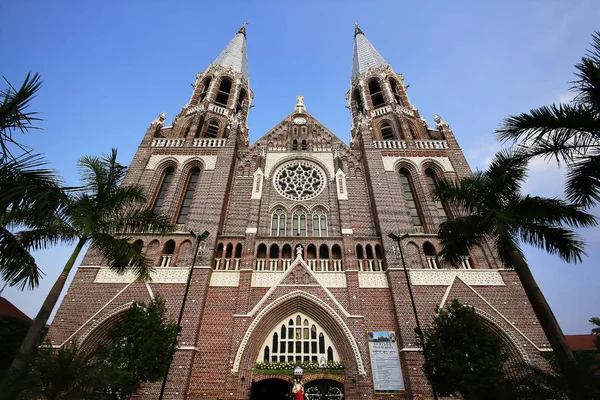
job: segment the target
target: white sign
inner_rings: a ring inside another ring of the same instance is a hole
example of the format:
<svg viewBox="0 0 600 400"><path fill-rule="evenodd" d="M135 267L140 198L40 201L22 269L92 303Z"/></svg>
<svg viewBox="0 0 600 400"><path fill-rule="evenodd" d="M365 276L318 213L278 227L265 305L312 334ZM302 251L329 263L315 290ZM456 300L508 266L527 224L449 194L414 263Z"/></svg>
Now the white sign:
<svg viewBox="0 0 600 400"><path fill-rule="evenodd" d="M374 389L375 393L400 393L405 390L400 361L396 340L396 334L392 331L370 331L368 334L368 339L372 370Z"/></svg>

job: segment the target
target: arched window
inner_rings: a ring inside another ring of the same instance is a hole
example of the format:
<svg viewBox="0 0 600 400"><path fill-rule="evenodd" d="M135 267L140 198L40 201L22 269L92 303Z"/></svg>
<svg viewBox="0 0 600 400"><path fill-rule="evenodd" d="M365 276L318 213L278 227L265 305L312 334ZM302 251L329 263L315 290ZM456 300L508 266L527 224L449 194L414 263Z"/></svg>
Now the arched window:
<svg viewBox="0 0 600 400"><path fill-rule="evenodd" d="M224 107L226 107L229 99L229 95L231 90L232 83L229 79L225 78L224 77L221 81L219 88L217 92L217 96L215 102Z"/></svg>
<svg viewBox="0 0 600 400"><path fill-rule="evenodd" d="M413 140L416 140L417 138L416 132L414 126L410 123L408 123L410 133Z"/></svg>
<svg viewBox="0 0 600 400"><path fill-rule="evenodd" d="M417 199L415 195L414 196L413 186L411 181L407 170L403 169L399 171L400 176L400 180L405 199L411 218L415 233L423 233L424 231L420 212Z"/></svg>
<svg viewBox="0 0 600 400"><path fill-rule="evenodd" d="M383 271L385 270L383 262L383 253L380 245L376 243L375 248L375 255L377 262L376 269L379 271Z"/></svg>
<svg viewBox="0 0 600 400"><path fill-rule="evenodd" d="M214 121L213 121L209 123L205 136L207 138L217 138L219 131L219 126L218 122Z"/></svg>
<svg viewBox="0 0 600 400"><path fill-rule="evenodd" d="M306 236L307 232L306 223L306 214L304 210L298 209L294 211L292 216L293 220L292 228L293 232L293 236Z"/></svg>
<svg viewBox="0 0 600 400"><path fill-rule="evenodd" d="M268 335L261 348L263 349L258 356L258 361L269 360L267 361L308 362L320 362L322 358L326 360L328 356L330 361L335 361L339 359L336 349L334 344L318 323L311 318L303 314L300 315L294 314L278 324Z"/></svg>
<svg viewBox="0 0 600 400"><path fill-rule="evenodd" d="M272 217L271 232L271 236L285 236L286 232L286 217L284 209L277 209L273 212Z"/></svg>
<svg viewBox="0 0 600 400"><path fill-rule="evenodd" d="M322 259L329 259L329 249L327 245L326 244L322 244L319 249L319 258Z"/></svg>
<svg viewBox="0 0 600 400"><path fill-rule="evenodd" d="M257 249L256 262L256 270L265 270L266 261L267 253L267 249L266 245L261 243L258 247Z"/></svg>
<svg viewBox="0 0 600 400"><path fill-rule="evenodd" d="M306 140L302 140L301 147L301 148L303 151L307 150L307 142Z"/></svg>
<svg viewBox="0 0 600 400"><path fill-rule="evenodd" d="M312 222L313 226L313 237L327 237L327 217L325 213L321 210L316 210L313 214L313 218Z"/></svg>
<svg viewBox="0 0 600 400"><path fill-rule="evenodd" d="M400 105L401 106L403 106L403 104L399 89L397 84L395 80L393 79L389 79L390 84L396 103Z"/></svg>
<svg viewBox="0 0 600 400"><path fill-rule="evenodd" d="M242 245L243 244L239 243L236 245L235 254L235 258L237 259L241 258L242 254Z"/></svg>
<svg viewBox="0 0 600 400"><path fill-rule="evenodd" d="M170 267L175 248L175 242L172 240L168 240L163 247L162 254L161 263L160 267Z"/></svg>
<svg viewBox="0 0 600 400"><path fill-rule="evenodd" d="M428 184L432 198L434 192L437 187L437 182L436 177L434 173L431 169L427 169L425 173ZM438 211L438 215L441 223L447 221L448 217L444 204L440 201L434 200L436 207Z"/></svg>
<svg viewBox="0 0 600 400"><path fill-rule="evenodd" d="M200 169L198 167L194 167L190 172L187 183L185 193L179 211L176 224L185 224L188 216L194 193L199 177L200 173Z"/></svg>
<svg viewBox="0 0 600 400"><path fill-rule="evenodd" d="M292 149L293 151L297 151L298 149L298 141L295 139L294 139L292 144Z"/></svg>
<svg viewBox="0 0 600 400"><path fill-rule="evenodd" d="M307 245L307 262L311 270L316 270L317 262L317 251L316 247L312 244Z"/></svg>
<svg viewBox="0 0 600 400"><path fill-rule="evenodd" d="M199 102L201 102L205 99L209 89L211 81L211 80L210 76L207 80L206 79L202 85L201 83L202 87L200 95Z"/></svg>
<svg viewBox="0 0 600 400"><path fill-rule="evenodd" d="M165 169L161 185L155 200L153 207L154 210L159 211L161 208L164 202L169 186L174 174L174 167L169 167Z"/></svg>
<svg viewBox="0 0 600 400"><path fill-rule="evenodd" d="M269 251L269 269L272 270L278 270L279 252L279 248L277 244L272 244Z"/></svg>
<svg viewBox="0 0 600 400"><path fill-rule="evenodd" d="M380 84L378 80L376 79L372 79L368 86L373 106L374 107L376 108L383 105L384 103L384 99Z"/></svg>
<svg viewBox="0 0 600 400"><path fill-rule="evenodd" d="M427 264L428 268L433 269L438 269L437 256L436 258L437 254L436 251L433 245L429 242L425 242L423 245L423 251L426 257Z"/></svg>
<svg viewBox="0 0 600 400"><path fill-rule="evenodd" d="M364 108L362 102L362 101L359 90L357 89L356 88L352 95L352 102L353 100L356 104L357 109L357 113L364 113Z"/></svg>
<svg viewBox="0 0 600 400"><path fill-rule="evenodd" d="M245 89L241 89L240 94L239 93L236 109L236 113L244 111L243 110L244 101L246 100L246 93Z"/></svg>
<svg viewBox="0 0 600 400"><path fill-rule="evenodd" d="M381 125L381 133L383 140L393 140L394 138L393 132L392 128L389 123L386 122Z"/></svg>
<svg viewBox="0 0 600 400"><path fill-rule="evenodd" d="M215 264L214 269L217 270L221 269L221 265L224 247L225 246L221 243L218 244L215 256Z"/></svg>

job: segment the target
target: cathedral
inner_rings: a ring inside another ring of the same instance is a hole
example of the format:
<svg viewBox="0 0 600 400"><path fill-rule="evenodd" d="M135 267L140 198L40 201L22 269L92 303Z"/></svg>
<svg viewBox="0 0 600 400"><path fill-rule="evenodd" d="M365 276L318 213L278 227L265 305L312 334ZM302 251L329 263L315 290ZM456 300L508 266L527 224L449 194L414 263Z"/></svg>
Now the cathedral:
<svg viewBox="0 0 600 400"><path fill-rule="evenodd" d="M92 249L87 252L60 306L46 339L56 348L73 342L88 350L101 342L111 324L135 301L147 301L160 294L174 319L181 313L180 343L166 381L143 385L135 399L292 399L300 389L308 399L434 398L422 370L422 354L415 336L416 316L427 326L436 310L455 298L473 307L481 318L505 341L511 360L537 363L550 347L514 271L505 268L489 246L473 246L456 269L438 258L437 226L456 213L430 195L441 178L457 179L472 173L449 124L436 114L432 128L408 97L404 77L385 61L357 25L354 32L354 53L347 100L352 122L350 143L345 143L313 117L302 96L290 100L290 113L255 142L249 143L247 118L254 96L250 87L245 24L205 71L197 74L190 99L168 127L164 112L150 124L131 163L124 183L146 187L151 206L173 219L173 231L163 237L146 231L129 235L155 267L150 281L141 281L130 273L118 274L110 270Z"/></svg>

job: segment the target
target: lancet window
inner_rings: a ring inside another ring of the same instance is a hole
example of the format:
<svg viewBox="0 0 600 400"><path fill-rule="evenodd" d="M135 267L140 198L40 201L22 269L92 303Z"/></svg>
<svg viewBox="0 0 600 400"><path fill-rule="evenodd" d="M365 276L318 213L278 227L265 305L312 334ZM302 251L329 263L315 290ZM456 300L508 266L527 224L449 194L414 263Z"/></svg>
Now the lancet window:
<svg viewBox="0 0 600 400"><path fill-rule="evenodd" d="M416 197L414 193L413 185L411 181L407 170L403 169L399 171L400 175L400 180L402 187L405 199L411 218L415 233L424 233L422 219Z"/></svg>
<svg viewBox="0 0 600 400"><path fill-rule="evenodd" d="M326 363L330 361L339 361L339 355L333 343L325 331L313 319L302 313L297 313L286 318L278 324L276 326L267 337L263 345L257 361L284 362L307 362Z"/></svg>
<svg viewBox="0 0 600 400"><path fill-rule="evenodd" d="M393 140L394 138L393 132L392 128L389 123L386 122L381 125L381 133L383 140Z"/></svg>
<svg viewBox="0 0 600 400"><path fill-rule="evenodd" d="M314 237L327 237L327 215L321 210L316 210L313 214L312 222L313 232Z"/></svg>
<svg viewBox="0 0 600 400"><path fill-rule="evenodd" d="M437 181L435 175L431 169L427 169L425 173L429 188L432 195L433 195L434 191L437 187ZM444 204L440 201L434 200L436 207L438 211L438 215L441 223L447 221L448 217Z"/></svg>
<svg viewBox="0 0 600 400"><path fill-rule="evenodd" d="M277 209L272 213L271 230L271 236L285 236L286 230L286 215L284 209Z"/></svg>
<svg viewBox="0 0 600 400"><path fill-rule="evenodd" d="M190 172L187 183L185 193L179 211L177 220L176 224L185 224L188 216L193 197L195 190L200 174L200 170L198 167L194 167Z"/></svg>
<svg viewBox="0 0 600 400"><path fill-rule="evenodd" d="M307 236L307 220L306 213L303 209L298 209L293 212L292 217L292 230L293 236Z"/></svg>
<svg viewBox="0 0 600 400"><path fill-rule="evenodd" d="M168 167L164 172L163 178L157 195L153 207L154 210L160 210L164 202L169 186L174 174L174 167Z"/></svg>
<svg viewBox="0 0 600 400"><path fill-rule="evenodd" d="M384 103L384 99L380 84L378 80L376 79L372 79L368 86L373 106L375 108L383 105Z"/></svg>
<svg viewBox="0 0 600 400"><path fill-rule="evenodd" d="M224 107L226 107L228 102L231 89L232 83L229 79L225 78L221 80L221 82L219 88L217 92L217 96L215 102Z"/></svg>

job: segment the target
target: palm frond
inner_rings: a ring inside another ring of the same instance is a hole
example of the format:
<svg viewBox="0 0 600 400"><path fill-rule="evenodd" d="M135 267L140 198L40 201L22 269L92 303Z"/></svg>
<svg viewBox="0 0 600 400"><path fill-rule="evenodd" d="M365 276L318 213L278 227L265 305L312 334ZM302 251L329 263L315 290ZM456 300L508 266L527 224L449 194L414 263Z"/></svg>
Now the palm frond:
<svg viewBox="0 0 600 400"><path fill-rule="evenodd" d="M104 258L104 262L108 263L112 269L120 273L130 270L134 272L141 280L150 280L150 274L154 269L150 264L149 260L145 256L141 254L139 247L130 242L128 238L117 238L109 234L96 233L92 237L92 242L91 246L101 254Z"/></svg>
<svg viewBox="0 0 600 400"><path fill-rule="evenodd" d="M126 208L109 210L98 223L98 230L103 233L122 233L141 232L150 230L155 233L162 234L172 231L173 227L170 218L152 209L137 206Z"/></svg>
<svg viewBox="0 0 600 400"><path fill-rule="evenodd" d="M538 224L555 225L564 224L575 227L590 227L597 226L597 219L592 215L584 211L579 207L575 205L569 204L562 200L554 198L545 198L537 196L527 196L515 198L515 201L506 206L514 215L518 216L517 224L524 221L531 222Z"/></svg>
<svg viewBox="0 0 600 400"><path fill-rule="evenodd" d="M29 251L36 250L44 250L61 243L69 245L75 242L80 236L77 231L63 221L57 218L47 224L42 228L33 229L21 231L15 235L23 246Z"/></svg>
<svg viewBox="0 0 600 400"><path fill-rule="evenodd" d="M565 190L567 199L572 202L587 208L592 206L600 201L600 154L595 154L578 159L571 167L568 171L566 177L566 186Z"/></svg>
<svg viewBox="0 0 600 400"><path fill-rule="evenodd" d="M25 148L13 139L12 133L17 130L25 134L30 129L39 129L32 124L42 119L37 117L38 112L27 112L27 109L42 84L40 76L36 72L32 77L31 73L28 73L23 83L19 89L14 88L4 76L3 78L9 87L0 91L0 159L7 158L13 158L7 146L12 143L23 149Z"/></svg>
<svg viewBox="0 0 600 400"><path fill-rule="evenodd" d="M576 156L583 152L590 146L598 146L600 138L598 134L600 129L597 115L585 105L579 104L562 104L556 105L544 106L516 116L510 116L504 120L500 127L496 131L497 138L501 141L515 141L520 140L520 147L531 157L541 156L546 157L555 157L557 161L564 160L568 163Z"/></svg>
<svg viewBox="0 0 600 400"><path fill-rule="evenodd" d="M574 102L583 104L593 110L598 114L600 111L600 32L595 32L592 36L592 47L582 59L580 63L574 65L578 71L576 75L579 79L572 82L572 90L577 93Z"/></svg>
<svg viewBox="0 0 600 400"><path fill-rule="evenodd" d="M509 201L514 196L519 194L523 183L527 176L527 159L519 152L508 150L502 150L495 155L487 170L483 173L482 177L485 183L486 190L489 200L489 204L496 204L500 205Z"/></svg>
<svg viewBox="0 0 600 400"><path fill-rule="evenodd" d="M43 275L33 258L26 248L16 236L2 226L0 226L0 274L3 280L7 282L12 286L18 286L21 290L27 287L32 290L39 285L39 278Z"/></svg>
<svg viewBox="0 0 600 400"><path fill-rule="evenodd" d="M445 204L454 209L464 211L469 214L476 214L481 208L484 203L485 205L486 189L481 178L481 173L477 172L471 177L466 177L457 182L447 179L441 179L437 184L433 192L434 199L440 201Z"/></svg>
<svg viewBox="0 0 600 400"><path fill-rule="evenodd" d="M585 244L575 232L569 229L558 226L551 226L535 223L524 223L518 228L518 233L520 240L533 246L542 249L551 254L555 254L567 262L572 262L576 263L582 261L582 256L586 254L584 250Z"/></svg>
<svg viewBox="0 0 600 400"><path fill-rule="evenodd" d="M460 265L461 261L463 261L463 257L469 254L468 249L475 244L481 243L485 236L487 230L481 217L473 215L448 220L440 225L438 236L441 246L441 250L438 255L441 258L454 266Z"/></svg>

